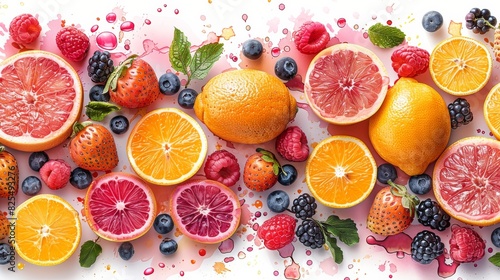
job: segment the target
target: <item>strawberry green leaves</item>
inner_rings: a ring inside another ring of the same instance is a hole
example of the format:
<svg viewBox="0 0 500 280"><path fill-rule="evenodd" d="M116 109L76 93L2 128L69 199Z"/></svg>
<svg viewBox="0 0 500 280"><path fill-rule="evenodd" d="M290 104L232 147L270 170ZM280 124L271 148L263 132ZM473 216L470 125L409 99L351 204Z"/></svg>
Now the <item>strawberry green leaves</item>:
<svg viewBox="0 0 500 280"><path fill-rule="evenodd" d="M98 101L91 101L85 106L86 110L85 114L92 120L97 121L102 121L109 114L115 111L117 111L121 109L119 106L112 104L108 102Z"/></svg>
<svg viewBox="0 0 500 280"><path fill-rule="evenodd" d="M400 45L404 40L406 36L401 30L396 27L382 25L381 23L377 23L371 26L368 30L369 40L375 45L381 48L391 48Z"/></svg>
<svg viewBox="0 0 500 280"><path fill-rule="evenodd" d="M193 55L191 53L191 44L183 32L176 28L174 29L174 37L169 50L169 58L172 68L188 76L188 77L185 87L187 87L192 79L204 79L208 74L213 65L217 62L221 55L223 50L223 44L219 43L212 43L201 46L195 51Z"/></svg>
<svg viewBox="0 0 500 280"><path fill-rule="evenodd" d="M262 159L265 161L273 164L273 173L278 176L281 166L277 159L276 158L273 153L261 148L257 148L256 151L262 154Z"/></svg>
<svg viewBox="0 0 500 280"><path fill-rule="evenodd" d="M351 246L355 244L359 243L359 238L358 231L356 225L352 219L341 219L335 215L330 215L326 221L316 221L320 226L325 238L326 244L329 248L333 258L338 265L343 261L343 252L341 248L337 245L337 238L346 245Z"/></svg>
<svg viewBox="0 0 500 280"><path fill-rule="evenodd" d="M497 252L497 253L489 258L488 259L492 264L498 267L500 267L500 252Z"/></svg>

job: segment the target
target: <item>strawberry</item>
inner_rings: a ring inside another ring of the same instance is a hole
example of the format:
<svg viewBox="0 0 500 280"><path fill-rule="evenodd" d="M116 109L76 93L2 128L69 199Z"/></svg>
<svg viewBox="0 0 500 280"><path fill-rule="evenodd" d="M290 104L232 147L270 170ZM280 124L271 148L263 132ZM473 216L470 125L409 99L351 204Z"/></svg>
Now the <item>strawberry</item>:
<svg viewBox="0 0 500 280"><path fill-rule="evenodd" d="M76 165L84 169L91 171L106 171L111 170L117 166L119 160L116 145L112 134L107 128L99 124L88 122L81 123L76 123L73 127L73 134L69 146L70 156Z"/></svg>
<svg viewBox="0 0 500 280"><path fill-rule="evenodd" d="M419 200L415 195L411 195L404 186L396 184L389 180L388 182L389 186L382 188L377 194L369 211L367 222L367 228L374 233L386 236L390 235L394 235L402 232L409 227L413 220L415 212L415 207L419 204Z"/></svg>
<svg viewBox="0 0 500 280"><path fill-rule="evenodd" d="M9 236L9 226L10 224L6 216L1 212L0 213L0 240L2 240L8 236Z"/></svg>
<svg viewBox="0 0 500 280"><path fill-rule="evenodd" d="M14 156L10 152L6 151L4 146L0 146L0 197L8 198L17 194L19 183L19 171L17 162Z"/></svg>
<svg viewBox="0 0 500 280"><path fill-rule="evenodd" d="M295 235L296 220L292 216L285 214L279 214L267 220L260 226L257 232L258 237L263 240L264 246L270 250L275 250L280 249L284 247L292 242Z"/></svg>
<svg viewBox="0 0 500 280"><path fill-rule="evenodd" d="M280 166L273 153L263 149L257 148L257 152L251 155L247 160L244 168L243 177L245 186L250 189L254 191L264 191L272 187L277 183Z"/></svg>
<svg viewBox="0 0 500 280"><path fill-rule="evenodd" d="M137 55L132 55L124 61L113 71L108 79L103 92L110 92L111 101L120 106L128 108L140 108L145 107L153 103L160 95L160 91L158 79L154 70L151 65L144 60L137 57Z"/></svg>

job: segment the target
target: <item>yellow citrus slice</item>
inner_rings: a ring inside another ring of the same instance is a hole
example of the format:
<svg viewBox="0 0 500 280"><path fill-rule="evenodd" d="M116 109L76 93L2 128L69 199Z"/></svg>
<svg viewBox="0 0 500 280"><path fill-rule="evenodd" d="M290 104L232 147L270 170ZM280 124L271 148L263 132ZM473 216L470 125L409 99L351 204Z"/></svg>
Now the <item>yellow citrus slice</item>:
<svg viewBox="0 0 500 280"><path fill-rule="evenodd" d="M444 40L437 45L431 53L429 65L430 74L436 85L444 91L452 95L459 96L463 96L476 93L484 87L490 78L492 70L492 57L489 51L484 44L474 39L461 36L454 36Z"/></svg>
<svg viewBox="0 0 500 280"><path fill-rule="evenodd" d="M49 194L41 194L30 198L17 207L15 211L16 220L15 237L15 249L18 255L26 261L33 264L43 266L50 266L62 263L72 256L79 244L81 237L81 225L78 212L66 201L62 198L58 196Z"/></svg>
<svg viewBox="0 0 500 280"><path fill-rule="evenodd" d="M489 128L495 137L500 140L500 83L491 89L486 98L484 102L483 110L484 118Z"/></svg>
<svg viewBox="0 0 500 280"><path fill-rule="evenodd" d="M127 146L127 154L131 165L133 169L142 179L153 184L160 185L173 185L183 182L191 177L199 170L203 163L207 154L207 139L205 134L200 125L189 115L182 111L175 108L161 108L150 112L140 119L131 132L128 139Z"/></svg>
<svg viewBox="0 0 500 280"><path fill-rule="evenodd" d="M335 135L322 140L313 150L307 162L305 174L307 184L313 196L319 201L327 206L337 208L347 208L358 204L368 197L372 190L376 182L376 178L377 168L376 163L370 151L363 141L357 138L351 136Z"/></svg>

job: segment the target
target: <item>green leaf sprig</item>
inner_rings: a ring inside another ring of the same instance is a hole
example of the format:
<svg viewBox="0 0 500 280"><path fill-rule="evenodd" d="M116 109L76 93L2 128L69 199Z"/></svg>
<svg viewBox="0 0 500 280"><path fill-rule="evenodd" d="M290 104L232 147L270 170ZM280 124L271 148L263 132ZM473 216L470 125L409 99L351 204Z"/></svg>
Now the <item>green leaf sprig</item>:
<svg viewBox="0 0 500 280"><path fill-rule="evenodd" d="M368 28L368 33L370 41L376 46L383 48L392 48L399 45L404 42L406 34L396 27L383 25L381 23L377 23Z"/></svg>
<svg viewBox="0 0 500 280"><path fill-rule="evenodd" d="M176 27L174 30L174 35L169 52L169 59L173 69L187 75L188 78L185 87L188 86L192 79L204 79L208 74L213 65L219 60L223 50L223 43L212 43L201 46L192 55L190 50L191 44L183 32Z"/></svg>
<svg viewBox="0 0 500 280"><path fill-rule="evenodd" d="M112 112L117 111L119 111L121 108L118 106L108 102L98 101L91 101L85 106L86 110L85 114L92 120L97 121L102 121L106 116Z"/></svg>
<svg viewBox="0 0 500 280"><path fill-rule="evenodd" d="M500 267L500 252L497 252L497 253L489 258L488 259L492 264L498 267Z"/></svg>
<svg viewBox="0 0 500 280"><path fill-rule="evenodd" d="M81 246L80 251L79 262L81 267L89 268L90 267L94 264L97 259L97 258L102 252L102 247L97 243L99 239L99 237L95 240L89 240L87 241Z"/></svg>
<svg viewBox="0 0 500 280"><path fill-rule="evenodd" d="M341 248L337 245L337 238L346 245L351 246L355 244L359 243L359 239L358 230L355 223L352 219L341 219L335 215L330 215L326 221L319 221L311 219L319 225L322 231L325 238L325 243L328 247L330 251L335 262L338 264L342 263L343 259L343 252Z"/></svg>

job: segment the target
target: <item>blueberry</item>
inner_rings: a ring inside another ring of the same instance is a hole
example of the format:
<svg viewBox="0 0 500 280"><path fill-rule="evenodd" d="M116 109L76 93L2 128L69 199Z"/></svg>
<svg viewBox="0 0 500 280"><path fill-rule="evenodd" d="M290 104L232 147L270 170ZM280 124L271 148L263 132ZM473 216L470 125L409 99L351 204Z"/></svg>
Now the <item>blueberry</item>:
<svg viewBox="0 0 500 280"><path fill-rule="evenodd" d="M411 176L409 180L408 185L410 189L413 193L421 195L426 194L431 190L432 186L432 179L429 175L424 173L419 175Z"/></svg>
<svg viewBox="0 0 500 280"><path fill-rule="evenodd" d="M41 189L42 185L41 181L38 177L34 176L27 176L23 181L21 185L21 188L24 194L31 196L33 196L39 193Z"/></svg>
<svg viewBox="0 0 500 280"><path fill-rule="evenodd" d="M173 220L172 219L170 215L165 213L161 213L163 214L156 215L158 216L155 218L153 226L156 231L160 234L166 234L173 230L174 226Z"/></svg>
<svg viewBox="0 0 500 280"><path fill-rule="evenodd" d="M245 41L242 46L242 51L244 56L252 60L254 60L259 59L263 52L263 47L260 41L259 41L255 39L248 39L250 40Z"/></svg>
<svg viewBox="0 0 500 280"><path fill-rule="evenodd" d="M117 134L121 134L126 133L129 127L129 121L125 116L121 115L117 115L110 120L110 128L113 133Z"/></svg>
<svg viewBox="0 0 500 280"><path fill-rule="evenodd" d="M177 243L175 240L168 238L164 238L160 244L159 247L160 252L165 255L170 255L176 252L176 251L178 247Z"/></svg>
<svg viewBox="0 0 500 280"><path fill-rule="evenodd" d="M494 230L493 231L491 235L491 240L494 246L499 247L500 249L500 227L499 227Z"/></svg>
<svg viewBox="0 0 500 280"><path fill-rule="evenodd" d="M297 174L298 176L297 170L294 166L289 164L284 164L286 165L281 166L281 168L278 175L278 182L283 185L286 186L290 185L295 182L296 178L297 180Z"/></svg>
<svg viewBox="0 0 500 280"><path fill-rule="evenodd" d="M270 193L267 198L267 202L268 208L272 211L276 213L280 213L284 211L288 208L290 201L289 197L287 193L281 190L277 190Z"/></svg>
<svg viewBox="0 0 500 280"><path fill-rule="evenodd" d="M70 175L70 184L76 188L79 189L85 189L90 186L91 182L92 183L93 179L92 175L90 171L79 167L75 167L77 168L73 169Z"/></svg>
<svg viewBox="0 0 500 280"><path fill-rule="evenodd" d="M172 95L176 93L180 90L181 85L179 77L173 73L169 72L162 75L159 79L159 84L160 92L165 95Z"/></svg>
<svg viewBox="0 0 500 280"><path fill-rule="evenodd" d="M285 57L283 58L282 58L276 62L274 70L277 77L283 80L287 81L291 79L297 74L298 68L297 64L295 60L289 57Z"/></svg>
<svg viewBox="0 0 500 280"><path fill-rule="evenodd" d="M422 21L422 25L425 30L429 32L434 32L441 28L441 27L443 23L443 18L441 14L439 12L435 11L429 11L423 16Z"/></svg>
<svg viewBox="0 0 500 280"><path fill-rule="evenodd" d="M390 179L393 183L397 177L397 172L395 168L392 164L386 163L385 163L378 166L377 171L377 178L380 183L387 184Z"/></svg>
<svg viewBox="0 0 500 280"><path fill-rule="evenodd" d="M0 265L4 265L9 263L11 259L11 256L15 255L14 254L14 253L11 246L9 244L5 243L0 243Z"/></svg>
<svg viewBox="0 0 500 280"><path fill-rule="evenodd" d="M42 151L40 152L34 152L30 154L29 159L29 165L32 170L38 172L43 165L49 160L48 154Z"/></svg>
<svg viewBox="0 0 500 280"><path fill-rule="evenodd" d="M95 85L90 89L89 93L89 97L91 101L98 101L107 102L111 99L110 98L109 92L103 93L104 87L106 86L102 85Z"/></svg>
<svg viewBox="0 0 500 280"><path fill-rule="evenodd" d="M123 260L127 260L131 259L134 254L135 253L134 248L132 243L127 241L128 242L124 242L119 246L118 251L118 252L120 256Z"/></svg>
<svg viewBox="0 0 500 280"><path fill-rule="evenodd" d="M192 109L194 105L196 97L197 97L198 93L194 90L189 88L184 88L186 89L181 90L178 96L178 102L181 107L187 109Z"/></svg>

